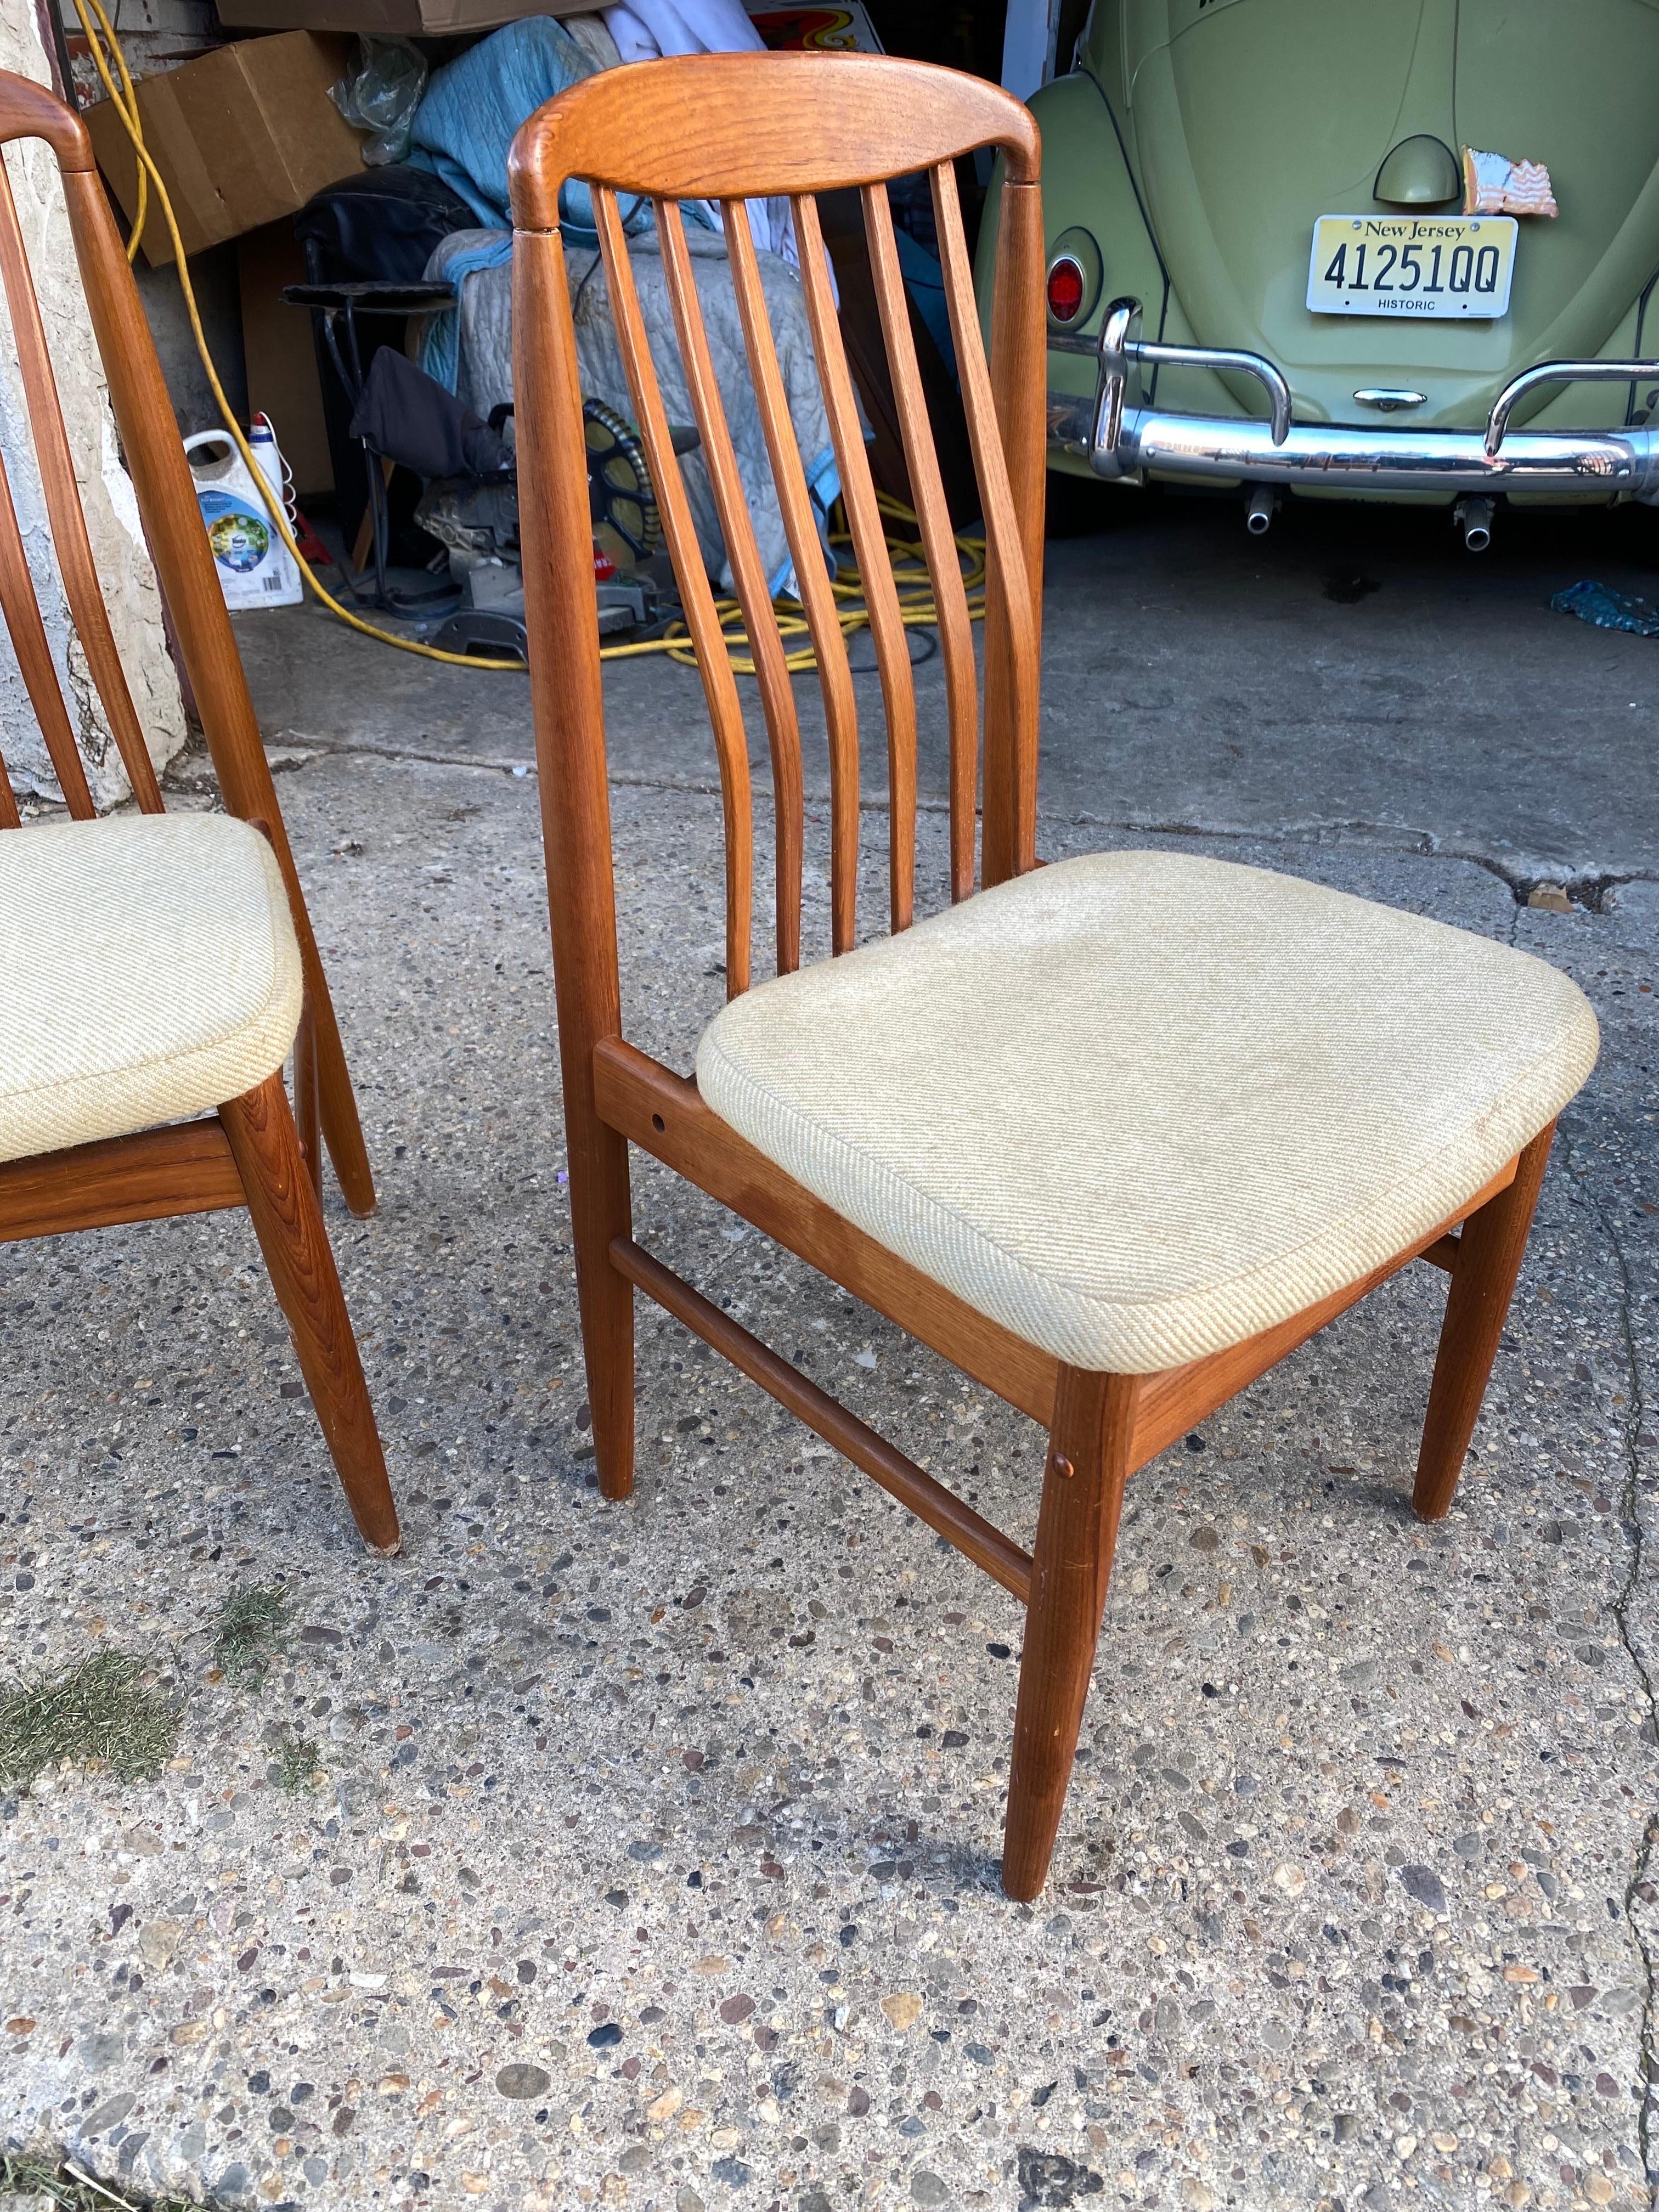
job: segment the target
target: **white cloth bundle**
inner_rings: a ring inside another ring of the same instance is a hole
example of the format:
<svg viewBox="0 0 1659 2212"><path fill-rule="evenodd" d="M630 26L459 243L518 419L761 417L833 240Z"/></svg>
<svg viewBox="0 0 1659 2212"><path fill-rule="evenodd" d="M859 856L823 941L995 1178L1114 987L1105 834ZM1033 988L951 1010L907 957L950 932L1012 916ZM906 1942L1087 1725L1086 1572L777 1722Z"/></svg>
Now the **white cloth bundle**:
<svg viewBox="0 0 1659 2212"><path fill-rule="evenodd" d="M764 51L764 43L739 0L623 0L604 11L604 19L623 63L708 52ZM747 203L751 230L757 247L775 252L792 265L799 265L793 225L787 198L754 198ZM710 221L718 230L719 216L710 208Z"/></svg>

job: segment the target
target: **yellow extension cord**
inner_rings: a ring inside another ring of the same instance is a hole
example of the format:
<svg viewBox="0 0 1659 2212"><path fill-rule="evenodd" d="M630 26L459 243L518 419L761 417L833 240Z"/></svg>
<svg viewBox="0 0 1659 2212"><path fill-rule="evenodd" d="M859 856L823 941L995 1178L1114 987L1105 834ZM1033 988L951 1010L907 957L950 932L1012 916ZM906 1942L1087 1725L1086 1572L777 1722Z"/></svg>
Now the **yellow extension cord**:
<svg viewBox="0 0 1659 2212"><path fill-rule="evenodd" d="M522 661L457 653L380 629L344 606L322 586L296 543L280 496L271 494L226 398L207 344L172 203L162 179L144 144L135 88L117 34L100 0L74 0L98 75L132 144L137 165L136 214L126 251L131 263L139 250L152 185L173 247L175 264L197 349L227 430L264 501L277 532L313 592L338 619L362 635L422 657L474 669L523 672ZM889 531L888 543L905 627L933 627L939 620L921 542ZM601 648L602 660L663 653L683 664L696 665L696 653L682 623L676 621L660 639ZM844 635L869 624L857 568L843 561L832 586ZM740 606L735 599L720 599L716 607L736 672L755 673ZM984 540L959 535L955 541L967 562L964 576L971 618L983 616ZM810 634L804 613L793 601L775 603L775 617L783 639ZM890 523L916 526L914 511L884 494L878 495L881 512ZM786 651L786 665L793 672L817 666L811 645ZM836 531L831 543L849 545L850 538ZM120 81L118 88L105 48L106 45Z"/></svg>

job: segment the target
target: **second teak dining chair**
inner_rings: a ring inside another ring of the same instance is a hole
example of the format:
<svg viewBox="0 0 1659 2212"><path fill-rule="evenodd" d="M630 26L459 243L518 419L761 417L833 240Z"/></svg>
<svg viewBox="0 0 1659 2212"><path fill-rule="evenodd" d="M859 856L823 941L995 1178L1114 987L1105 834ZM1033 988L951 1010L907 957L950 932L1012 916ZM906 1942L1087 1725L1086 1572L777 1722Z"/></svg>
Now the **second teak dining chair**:
<svg viewBox="0 0 1659 2212"><path fill-rule="evenodd" d="M1424 1518L1448 1511L1498 1344L1559 1115L1594 1066L1597 1027L1583 994L1549 966L1494 943L1297 878L1179 853L1130 850L1039 866L1036 828L1046 361L1038 134L1026 109L988 83L924 65L863 55L740 55L669 59L595 76L546 106L520 132L512 161L520 504L578 1284L599 1478L606 1498L625 1498L634 1482L634 1292L643 1289L1027 1605L1001 1865L1006 1892L1029 1899L1044 1884L1072 1771L1127 1477L1381 1282L1419 1258L1450 1276L1413 1492ZM724 799L727 1004L696 1042L694 1081L641 1052L623 1036L605 750L578 371L556 205L566 179L590 180L615 323L713 723ZM630 1218L629 1146L642 1147L1039 1422L1049 1437L1030 1555L637 1243ZM919 525L936 594L950 735L949 905L915 921L916 709L908 653L828 277L814 194L858 188ZM886 720L890 934L858 945L859 757L854 692L764 307L744 200L790 196L804 294L876 649ZM757 398L817 661L830 746L831 958L800 967L804 778L794 702L716 384L678 202L719 203ZM752 817L743 720L630 276L617 194L651 199L701 441L756 665L775 795L776 975L750 986ZM884 180L927 170L988 543L980 884L974 890L981 713L969 614L921 390ZM988 362L976 313L952 164L984 144L1003 159Z"/></svg>
<svg viewBox="0 0 1659 2212"><path fill-rule="evenodd" d="M0 612L70 819L25 829L0 760L0 1243L229 1207L247 1207L307 1384L361 1535L376 1551L396 1553L401 1538L380 1439L319 1199L325 1141L354 1212L373 1210L374 1184L328 987L154 344L81 118L36 83L0 71L0 144L44 140L58 165L75 252L146 538L226 811L167 813L108 618L88 539L43 323L8 176L0 165L0 276L58 565L77 637L133 791L137 812L98 820L34 592L9 484L0 465ZM298 1120L283 1083L292 1049Z"/></svg>

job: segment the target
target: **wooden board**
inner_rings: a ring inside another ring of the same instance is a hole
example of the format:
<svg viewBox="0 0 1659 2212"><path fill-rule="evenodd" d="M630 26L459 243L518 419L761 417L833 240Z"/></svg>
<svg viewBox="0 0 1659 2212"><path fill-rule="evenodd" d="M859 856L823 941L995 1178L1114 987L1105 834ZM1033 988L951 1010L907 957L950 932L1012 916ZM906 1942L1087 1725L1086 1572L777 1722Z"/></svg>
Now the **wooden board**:
<svg viewBox="0 0 1659 2212"><path fill-rule="evenodd" d="M301 499L335 489L311 314L282 302L282 288L307 280L303 251L288 218L247 233L236 244L249 410L268 416Z"/></svg>

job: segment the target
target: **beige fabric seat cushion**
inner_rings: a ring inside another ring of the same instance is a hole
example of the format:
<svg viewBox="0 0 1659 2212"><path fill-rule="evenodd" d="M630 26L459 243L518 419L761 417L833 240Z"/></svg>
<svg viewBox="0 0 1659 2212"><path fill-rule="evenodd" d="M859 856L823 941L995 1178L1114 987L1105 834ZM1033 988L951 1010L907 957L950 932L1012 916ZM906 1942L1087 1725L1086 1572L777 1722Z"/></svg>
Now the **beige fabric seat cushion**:
<svg viewBox="0 0 1659 2212"><path fill-rule="evenodd" d="M302 995L300 957L280 872L265 838L242 821L213 815L161 815L0 830L0 1162L19 1158L191 1116L250 1090L282 1066L297 1028Z"/></svg>
<svg viewBox="0 0 1659 2212"><path fill-rule="evenodd" d="M1591 1072L1599 1041L1594 1014L1577 986L1542 962L1478 937L1296 878L1184 854L1133 851L1068 860L982 894L896 937L757 988L725 1007L701 1038L696 1073L715 1113L821 1200L974 1307L1064 1361L1091 1370L1154 1371L1224 1348L1340 1290L1437 1226L1557 1115Z"/></svg>

